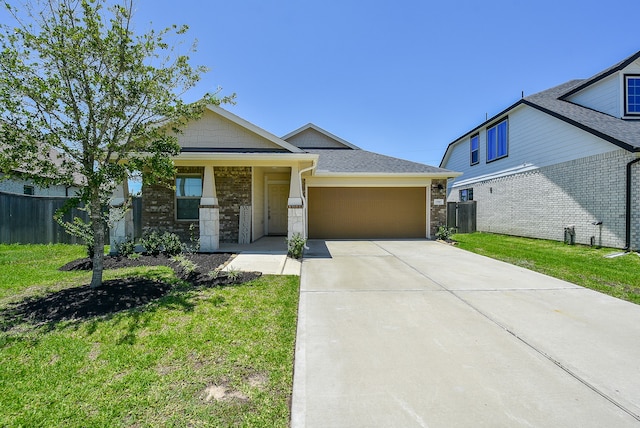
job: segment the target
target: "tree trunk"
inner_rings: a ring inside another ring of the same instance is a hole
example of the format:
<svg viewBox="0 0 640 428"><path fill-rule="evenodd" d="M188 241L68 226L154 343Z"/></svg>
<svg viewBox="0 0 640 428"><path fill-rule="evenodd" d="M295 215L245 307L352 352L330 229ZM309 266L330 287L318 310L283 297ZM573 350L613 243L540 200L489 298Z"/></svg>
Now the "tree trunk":
<svg viewBox="0 0 640 428"><path fill-rule="evenodd" d="M102 209L99 197L96 196L92 198L90 203L91 207L91 212L90 216L92 224L94 239L94 248L92 277L90 287L95 289L102 285L102 281L104 261L105 232L101 214Z"/></svg>

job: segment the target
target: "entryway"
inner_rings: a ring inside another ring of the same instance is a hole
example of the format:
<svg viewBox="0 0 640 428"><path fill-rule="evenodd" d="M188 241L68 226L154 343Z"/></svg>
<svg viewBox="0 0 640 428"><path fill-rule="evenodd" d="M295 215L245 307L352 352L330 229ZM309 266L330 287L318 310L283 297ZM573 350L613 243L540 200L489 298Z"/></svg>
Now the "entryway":
<svg viewBox="0 0 640 428"><path fill-rule="evenodd" d="M283 182L272 182L267 184L267 235L287 235L288 215L288 207L289 183Z"/></svg>

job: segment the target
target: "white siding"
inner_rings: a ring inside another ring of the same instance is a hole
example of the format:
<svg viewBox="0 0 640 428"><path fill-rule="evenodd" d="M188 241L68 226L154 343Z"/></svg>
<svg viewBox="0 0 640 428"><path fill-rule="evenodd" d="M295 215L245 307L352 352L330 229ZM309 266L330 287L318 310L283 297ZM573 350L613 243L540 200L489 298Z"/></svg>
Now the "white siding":
<svg viewBox="0 0 640 428"><path fill-rule="evenodd" d="M568 98L569 101L591 109L605 113L617 117L621 117L620 75L616 73L596 83L591 85Z"/></svg>
<svg viewBox="0 0 640 428"><path fill-rule="evenodd" d="M486 161L486 128L481 129L479 133L480 141L480 163L470 167L470 154L469 137L465 138L452 147L449 157L442 167L451 170L463 172L462 176L450 181L450 183L470 180L475 177L500 174L506 174L511 170L516 170L525 165L532 167L541 167L589 156L619 150L614 145L562 121L528 106L521 105L509 114L509 148L507 157L488 163Z"/></svg>
<svg viewBox="0 0 640 428"><path fill-rule="evenodd" d="M249 148L272 149L282 149L282 147L252 132L241 126L210 111L206 111L199 120L189 123L183 133L178 135L179 143L181 147L198 148L222 148L245 149Z"/></svg>
<svg viewBox="0 0 640 428"><path fill-rule="evenodd" d="M24 187L25 185L34 187L34 196L54 196L59 197L70 196L74 196L78 189L74 187L67 188L61 185L53 185L49 187L43 188L35 185L30 181L18 179L2 180L0 178L0 191L4 192L20 194L24 194ZM0 177L2 177L1 173Z"/></svg>

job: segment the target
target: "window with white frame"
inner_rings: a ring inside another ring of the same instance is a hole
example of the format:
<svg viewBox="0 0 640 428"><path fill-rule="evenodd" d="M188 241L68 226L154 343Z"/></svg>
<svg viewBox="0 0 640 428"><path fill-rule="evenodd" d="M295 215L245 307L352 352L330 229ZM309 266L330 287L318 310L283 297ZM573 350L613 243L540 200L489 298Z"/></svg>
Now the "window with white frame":
<svg viewBox="0 0 640 428"><path fill-rule="evenodd" d="M625 75L625 115L636 116L640 116L640 75Z"/></svg>
<svg viewBox="0 0 640 428"><path fill-rule="evenodd" d="M474 165L479 163L479 134L470 137L470 165Z"/></svg>
<svg viewBox="0 0 640 428"><path fill-rule="evenodd" d="M488 128L487 129L487 162L489 162L508 156L508 119L505 119L500 122Z"/></svg>
<svg viewBox="0 0 640 428"><path fill-rule="evenodd" d="M176 179L176 220L199 220L199 207L202 194L202 177L199 175L178 175Z"/></svg>

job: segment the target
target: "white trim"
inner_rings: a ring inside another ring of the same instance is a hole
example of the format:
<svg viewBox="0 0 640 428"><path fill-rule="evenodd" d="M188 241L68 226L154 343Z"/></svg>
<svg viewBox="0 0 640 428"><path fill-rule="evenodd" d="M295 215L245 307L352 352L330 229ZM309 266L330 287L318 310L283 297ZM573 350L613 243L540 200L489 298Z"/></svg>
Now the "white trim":
<svg viewBox="0 0 640 428"><path fill-rule="evenodd" d="M525 163L516 167L496 172L475 177L465 180L455 181L451 187L452 188L456 188L470 185L476 183L499 178L507 176L539 169L539 167L532 164Z"/></svg>
<svg viewBox="0 0 640 428"><path fill-rule="evenodd" d="M277 166L281 164L284 166L290 166L290 163L296 161L317 161L320 155L307 153L229 153L207 152L183 152L178 155L173 157L174 161L187 163L188 162L194 162L200 165L204 162L210 162L215 161L221 164L215 166L250 166L248 163L252 166ZM274 162L280 162L275 165Z"/></svg>
<svg viewBox="0 0 640 428"><path fill-rule="evenodd" d="M282 140L286 140L307 130L308 129L312 129L339 143L344 145L352 149L360 150L360 148L333 134L319 127L312 123L309 123L293 131L282 137Z"/></svg>
<svg viewBox="0 0 640 428"><path fill-rule="evenodd" d="M429 239L431 238L430 231L431 206L431 191L432 181L431 179L428 185L425 189L426 193L426 205L425 209L426 213L426 226L425 224L426 232L425 237Z"/></svg>

